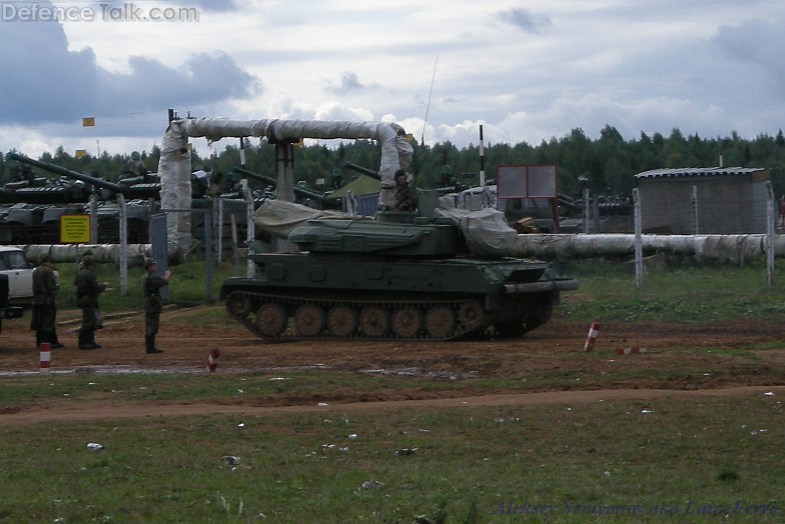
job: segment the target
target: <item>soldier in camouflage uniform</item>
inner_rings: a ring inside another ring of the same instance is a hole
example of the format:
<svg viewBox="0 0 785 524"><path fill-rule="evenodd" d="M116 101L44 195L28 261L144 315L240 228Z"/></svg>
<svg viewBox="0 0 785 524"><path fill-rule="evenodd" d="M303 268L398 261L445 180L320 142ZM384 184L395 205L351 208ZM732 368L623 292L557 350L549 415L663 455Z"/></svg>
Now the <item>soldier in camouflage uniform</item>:
<svg viewBox="0 0 785 524"><path fill-rule="evenodd" d="M144 303L145 319L145 350L147 354L153 354L162 353L163 351L155 346L155 340L159 327L160 314L162 310L162 303L160 295L160 288L168 285L168 281L171 274L169 270L165 271L162 276L156 276L157 264L155 260L149 258L145 260L146 273L142 279L142 287Z"/></svg>
<svg viewBox="0 0 785 524"><path fill-rule="evenodd" d="M95 332L98 327L97 311L98 305L98 295L107 289L107 284L99 283L95 274L92 269L93 265L93 256L87 255L82 258L80 268L74 280L74 284L76 288L77 304L82 309L82 322L78 336L78 348L85 350L102 348L95 341Z"/></svg>
<svg viewBox="0 0 785 524"><path fill-rule="evenodd" d="M127 171L131 177L140 177L146 175L147 171L146 167L142 161L139 152L133 151L131 157L127 163Z"/></svg>
<svg viewBox="0 0 785 524"><path fill-rule="evenodd" d="M31 320L31 329L36 331L36 346L40 347L41 343L49 342L51 350L64 347L58 340L56 330L57 297L58 291L57 279L54 271L51 267L51 256L43 253L39 258L39 266L32 272L33 302Z"/></svg>
<svg viewBox="0 0 785 524"><path fill-rule="evenodd" d="M409 186L406 173L402 168L395 172L396 192L396 202L394 208L395 211L416 211L418 206L418 198L416 188Z"/></svg>

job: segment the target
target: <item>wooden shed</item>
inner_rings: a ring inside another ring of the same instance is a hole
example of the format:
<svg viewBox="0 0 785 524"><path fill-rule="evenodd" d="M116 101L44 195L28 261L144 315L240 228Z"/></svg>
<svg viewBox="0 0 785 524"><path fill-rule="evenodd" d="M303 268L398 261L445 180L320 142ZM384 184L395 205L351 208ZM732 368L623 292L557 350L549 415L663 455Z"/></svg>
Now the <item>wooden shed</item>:
<svg viewBox="0 0 785 524"><path fill-rule="evenodd" d="M768 189L770 182L770 172L765 168L715 167L707 168L655 169L635 175L641 207L641 226L644 233L677 234L761 234L766 232Z"/></svg>

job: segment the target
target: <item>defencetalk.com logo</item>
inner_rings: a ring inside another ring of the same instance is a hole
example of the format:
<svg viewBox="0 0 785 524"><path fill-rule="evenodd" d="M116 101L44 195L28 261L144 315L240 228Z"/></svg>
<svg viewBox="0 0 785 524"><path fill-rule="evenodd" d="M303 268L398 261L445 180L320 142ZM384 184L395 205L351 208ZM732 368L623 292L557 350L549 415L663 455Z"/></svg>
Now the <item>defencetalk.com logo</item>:
<svg viewBox="0 0 785 524"><path fill-rule="evenodd" d="M100 3L90 6L78 5L54 5L50 3L26 2L0 2L1 22L55 22L59 23L68 22L198 22L200 17L199 9L193 7L141 7L132 2L124 3Z"/></svg>

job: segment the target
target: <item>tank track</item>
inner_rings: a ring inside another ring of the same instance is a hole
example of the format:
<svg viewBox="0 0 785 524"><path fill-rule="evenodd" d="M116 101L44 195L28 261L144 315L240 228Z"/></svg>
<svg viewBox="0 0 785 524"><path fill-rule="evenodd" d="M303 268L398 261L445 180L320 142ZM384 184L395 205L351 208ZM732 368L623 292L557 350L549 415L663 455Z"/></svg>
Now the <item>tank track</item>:
<svg viewBox="0 0 785 524"><path fill-rule="evenodd" d="M234 291L226 298L226 308L229 315L256 336L268 342L300 340L415 340L446 341L484 332L490 325L487 315L478 301L469 299L439 300L392 300L305 298L288 295Z"/></svg>

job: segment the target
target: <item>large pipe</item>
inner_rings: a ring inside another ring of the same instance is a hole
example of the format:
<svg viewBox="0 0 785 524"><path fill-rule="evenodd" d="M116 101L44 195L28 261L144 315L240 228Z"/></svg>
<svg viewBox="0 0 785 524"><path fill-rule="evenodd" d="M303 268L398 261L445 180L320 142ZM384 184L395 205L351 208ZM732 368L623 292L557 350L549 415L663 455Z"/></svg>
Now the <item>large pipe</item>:
<svg viewBox="0 0 785 524"><path fill-rule="evenodd" d="M74 262L79 261L85 252L91 252L96 263L109 263L118 266L122 259L121 244L34 244L13 246L24 251L28 260L35 261L43 254L47 254L52 257L53 262L60 263ZM125 253L129 268L142 266L144 258L151 256L151 244L129 244Z"/></svg>
<svg viewBox="0 0 785 524"><path fill-rule="evenodd" d="M179 123L184 134L193 137L204 137L212 141L227 137L265 137L271 142L297 142L304 138L327 139L371 139L379 141L381 148L381 159L379 173L381 177L381 190L390 199L389 206L394 205L394 173L400 168L407 169L414 149L403 137L404 131L398 124L386 122L322 121L269 119L253 121L241 121L225 119L186 119L173 121L172 124Z"/></svg>
<svg viewBox="0 0 785 524"><path fill-rule="evenodd" d="M31 165L59 175L78 180L110 191L114 193L127 194L128 188L115 183L93 177L52 164L31 159L17 153L11 152L7 154L7 158Z"/></svg>
<svg viewBox="0 0 785 524"><path fill-rule="evenodd" d="M555 258L565 258L607 256L632 256L635 251L635 234L534 234L532 235L515 235L512 245L505 249L507 255L524 257L529 256ZM764 234L697 235L662 235L646 234L641 236L641 246L644 254L661 253L678 254L738 263L766 255ZM772 252L778 257L785 257L785 236L776 235L774 239Z"/></svg>
<svg viewBox="0 0 785 524"><path fill-rule="evenodd" d="M331 139L371 139L379 141L381 147L380 184L380 204L392 208L395 203L395 191L394 174L399 168L407 169L413 155L413 146L406 140L404 130L398 124L385 122L319 121L269 119L250 121L212 119L174 118L174 112L170 111L169 124L163 137L158 172L161 179L161 207L167 211L168 240L170 247L183 255L191 249L190 216L179 211L189 206L191 198L190 177L190 154L187 147L188 137L204 137L213 142L228 137L240 138L251 137L266 138L269 142L278 144L299 142L302 138ZM278 188L279 193L290 189Z"/></svg>
<svg viewBox="0 0 785 524"><path fill-rule="evenodd" d="M524 257L536 257L562 259L585 257L618 256L633 256L636 250L636 234L518 234L506 223L503 213L494 209L484 209L476 211L448 208L437 208L437 216L451 219L461 229L471 252L478 255ZM646 234L641 236L641 251L645 254L661 253L686 255L737 263L766 255L765 234L696 235L662 235ZM774 236L772 251L776 256L785 257L785 235Z"/></svg>

